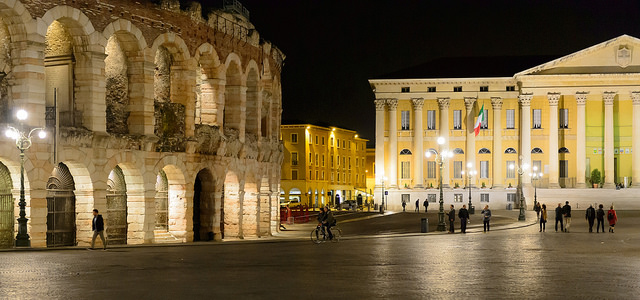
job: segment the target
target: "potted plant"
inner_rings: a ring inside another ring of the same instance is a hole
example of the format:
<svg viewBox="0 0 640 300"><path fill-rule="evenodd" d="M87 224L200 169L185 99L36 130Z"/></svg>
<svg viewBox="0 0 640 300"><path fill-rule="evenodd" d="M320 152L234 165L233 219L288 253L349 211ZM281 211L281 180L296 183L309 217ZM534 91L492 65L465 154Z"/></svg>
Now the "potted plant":
<svg viewBox="0 0 640 300"><path fill-rule="evenodd" d="M460 187L458 182L455 182L455 184L454 188L457 189Z"/></svg>
<svg viewBox="0 0 640 300"><path fill-rule="evenodd" d="M508 188L512 188L512 184L510 183L509 182Z"/></svg>
<svg viewBox="0 0 640 300"><path fill-rule="evenodd" d="M597 188L601 181L601 175L600 171L596 168L591 173L591 182L593 186L593 188Z"/></svg>
<svg viewBox="0 0 640 300"><path fill-rule="evenodd" d="M433 185L431 182L429 185L430 190L431 189L433 189Z"/></svg>
<svg viewBox="0 0 640 300"><path fill-rule="evenodd" d="M482 182L481 184L481 188L486 188L486 186L485 182Z"/></svg>

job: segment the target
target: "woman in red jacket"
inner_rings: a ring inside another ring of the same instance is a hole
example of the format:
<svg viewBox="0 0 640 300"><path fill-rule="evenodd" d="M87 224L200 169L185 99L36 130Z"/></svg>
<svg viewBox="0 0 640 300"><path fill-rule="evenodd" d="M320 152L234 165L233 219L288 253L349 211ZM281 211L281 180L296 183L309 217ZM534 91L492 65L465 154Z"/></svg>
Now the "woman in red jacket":
<svg viewBox="0 0 640 300"><path fill-rule="evenodd" d="M613 233L614 231L615 224L617 223L617 215L615 210L614 209L613 204L608 211L607 214L607 218L609 222L610 225L609 232Z"/></svg>

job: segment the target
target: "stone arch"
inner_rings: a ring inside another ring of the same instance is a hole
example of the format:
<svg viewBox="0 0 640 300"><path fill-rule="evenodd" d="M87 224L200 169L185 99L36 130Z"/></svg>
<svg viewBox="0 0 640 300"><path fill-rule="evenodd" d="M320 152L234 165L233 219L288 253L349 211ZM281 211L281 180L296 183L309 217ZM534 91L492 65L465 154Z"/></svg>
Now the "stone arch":
<svg viewBox="0 0 640 300"><path fill-rule="evenodd" d="M167 213L168 217L167 232L178 240L187 241L192 241L192 236L186 233L192 229L192 205L188 200L192 195L192 190L187 187L186 174L186 168L183 161L174 156L165 156L159 160L153 171L153 178L157 178L156 176L162 171L165 173L168 185L167 194L168 202ZM154 238L157 233L157 229L154 233Z"/></svg>
<svg viewBox="0 0 640 300"><path fill-rule="evenodd" d="M177 60L182 61L188 60L190 57L190 53L186 44L182 38L172 32L168 32L158 36L154 41L151 47L151 52L155 53L161 45L167 47L170 52L175 55Z"/></svg>
<svg viewBox="0 0 640 300"><path fill-rule="evenodd" d="M220 94L223 93L224 85L222 78L223 74L220 73L222 69L219 57L213 46L208 43L203 43L196 51L194 57L197 64L196 69L196 95L195 114L196 124L215 125L219 126L218 109L220 98Z"/></svg>
<svg viewBox="0 0 640 300"><path fill-rule="evenodd" d="M63 161L57 165L64 164L66 165L75 183L75 199L76 229L76 239L78 245L89 245L92 237L92 228L84 225L88 223L93 219L92 210L99 207L101 212L106 211L106 208L103 195L100 194L96 195L95 190L98 189L104 191L106 188L106 181L104 187L96 184L87 165L80 161ZM100 198L100 202L95 200Z"/></svg>
<svg viewBox="0 0 640 300"><path fill-rule="evenodd" d="M193 241L210 241L214 239L214 213L215 209L214 196L215 185L214 178L210 170L205 168L199 171L194 181L193 206L193 215L192 213L193 225L192 229L193 235Z"/></svg>
<svg viewBox="0 0 640 300"><path fill-rule="evenodd" d="M225 84L223 125L225 129L225 134L232 134L240 137L244 135L243 120L243 112L245 107L246 95L246 88L243 88L243 78L240 59L236 54L230 53L225 63Z"/></svg>
<svg viewBox="0 0 640 300"><path fill-rule="evenodd" d="M254 173L248 172L245 177L243 188L242 207L241 221L242 227L242 237L251 236L258 236L258 227L259 201L258 199L259 195L259 184L262 182L258 182L257 177Z"/></svg>
<svg viewBox="0 0 640 300"><path fill-rule="evenodd" d="M126 48L133 49L144 49L148 46L145 38L140 29L139 29L133 24L129 20L119 19L106 26L102 33L104 38L107 39L116 34L120 32L126 32L133 36L132 40L128 41L136 44L136 46L131 45Z"/></svg>
<svg viewBox="0 0 640 300"><path fill-rule="evenodd" d="M119 168L126 187L124 196L126 200L124 203L125 207L116 207L114 211L122 213L123 208L125 213L120 215L125 217L126 229L124 240L125 244L140 244L150 239L146 233L146 225L147 213L145 195L145 183L141 172L142 166L130 153L120 153L109 160L105 168L104 174L108 175L110 180L112 177L111 173ZM114 209L107 201L106 206L107 212Z"/></svg>
<svg viewBox="0 0 640 300"><path fill-rule="evenodd" d="M107 203L107 208L105 220L105 232L106 238L111 245L123 244L127 244L127 234L128 230L127 215L127 186L125 177L122 170L118 165L108 174L107 185L107 193L106 197Z"/></svg>
<svg viewBox="0 0 640 300"><path fill-rule="evenodd" d="M258 135L260 123L262 119L261 108L260 86L259 69L257 63L252 59L248 64L246 72L245 71L246 77L245 81L246 83L245 128L246 133L252 135Z"/></svg>
<svg viewBox="0 0 640 300"><path fill-rule="evenodd" d="M241 201L242 196L240 190L240 184L238 176L235 172L230 170L225 175L223 191L223 197L221 213L221 217L224 221L224 226L220 229L223 233L223 238L234 237L240 237L241 231L240 215L242 202Z"/></svg>

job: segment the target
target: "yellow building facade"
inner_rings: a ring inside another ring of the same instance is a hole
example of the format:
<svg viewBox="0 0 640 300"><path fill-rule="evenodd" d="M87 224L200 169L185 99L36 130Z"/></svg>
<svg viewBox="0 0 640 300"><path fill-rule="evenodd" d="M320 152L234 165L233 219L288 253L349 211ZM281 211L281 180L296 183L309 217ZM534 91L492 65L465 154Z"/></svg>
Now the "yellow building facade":
<svg viewBox="0 0 640 300"><path fill-rule="evenodd" d="M447 203L460 202L461 189L468 186L469 181L473 191L475 206L479 200L508 205L513 199L519 178L517 170L519 166L523 168L522 181L527 194L533 194L531 186L546 189L583 189L592 186L590 179L592 170L597 169L602 173L604 189L613 188L617 185L640 186L640 52L640 39L624 35L608 41L520 72L508 77L388 79L372 79L370 83L375 92L376 120L375 165L376 195L379 200L383 185L389 194L389 207L398 207L404 201L423 197L435 202L435 192L428 189L438 187L440 172L433 155L428 158L425 153L441 153L445 150L455 153L443 165L442 181ZM477 137L474 132L474 125L483 106L486 118ZM478 172L471 179L464 176L471 170ZM444 145L437 144L437 137L444 137Z"/></svg>
<svg viewBox="0 0 640 300"><path fill-rule="evenodd" d="M282 204L288 204L292 206L301 204L316 208L326 205L334 206L347 200L360 200L363 204L370 196L366 186L366 139L359 138L355 131L333 127L325 127L307 124L281 125L281 138L284 148L284 159L282 164L280 200Z"/></svg>

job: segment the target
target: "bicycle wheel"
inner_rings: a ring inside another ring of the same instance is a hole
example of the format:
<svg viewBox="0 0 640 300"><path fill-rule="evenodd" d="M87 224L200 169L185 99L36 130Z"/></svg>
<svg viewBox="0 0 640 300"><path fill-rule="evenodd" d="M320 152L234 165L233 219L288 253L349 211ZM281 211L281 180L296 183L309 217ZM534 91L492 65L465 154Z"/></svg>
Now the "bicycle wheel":
<svg viewBox="0 0 640 300"><path fill-rule="evenodd" d="M333 236L332 242L339 242L342 236L342 232L340 228L336 227L335 227L331 229Z"/></svg>
<svg viewBox="0 0 640 300"><path fill-rule="evenodd" d="M316 228L317 229L312 230L310 236L312 242L316 244L318 244L324 241L324 235L320 229Z"/></svg>

